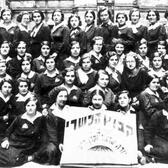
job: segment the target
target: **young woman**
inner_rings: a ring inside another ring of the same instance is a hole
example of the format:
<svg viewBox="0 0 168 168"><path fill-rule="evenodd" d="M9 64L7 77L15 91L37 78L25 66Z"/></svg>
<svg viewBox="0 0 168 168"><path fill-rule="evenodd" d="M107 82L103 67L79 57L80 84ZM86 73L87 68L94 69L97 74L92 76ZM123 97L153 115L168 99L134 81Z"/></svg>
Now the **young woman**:
<svg viewBox="0 0 168 168"><path fill-rule="evenodd" d="M79 67L80 58L81 50L80 43L77 41L72 41L71 44L70 51L71 55L63 61L64 65L65 68L74 67L76 69L80 68Z"/></svg>
<svg viewBox="0 0 168 168"><path fill-rule="evenodd" d="M98 90L94 90L91 94L91 105L88 107L92 110L96 110L97 111L98 110L103 111L101 110L106 110L107 108L105 104L103 104L104 100L105 100L105 96L103 92L104 91Z"/></svg>
<svg viewBox="0 0 168 168"><path fill-rule="evenodd" d="M79 62L80 66L81 67L76 70L76 84L82 91L84 94L89 89L95 85L95 76L97 72L92 68L92 64L90 54L86 53L81 57L80 64Z"/></svg>
<svg viewBox="0 0 168 168"><path fill-rule="evenodd" d="M68 22L68 26L70 30L70 41L78 41L79 43L81 48L81 52L82 54L86 52L87 50L87 41L86 34L80 27L82 23L81 20L80 16L77 15L77 14L73 14L69 17Z"/></svg>
<svg viewBox="0 0 168 168"><path fill-rule="evenodd" d="M0 166L4 167L13 166L18 166L23 164L29 161L36 159L39 150L42 144L43 140L43 136L45 132L44 125L45 125L45 121L43 116L42 115L38 110L37 112L37 99L34 97L30 97L25 103L25 113L17 117L6 131L6 136L4 140L1 144L0 151Z"/></svg>
<svg viewBox="0 0 168 168"><path fill-rule="evenodd" d="M156 10L155 10L152 9L148 11L147 16L148 17L146 17L149 22L149 24L147 32L147 38L149 50L149 55L151 59L153 53L154 53L157 48L157 45L158 41L162 40L166 40L166 31L164 26L159 23L160 17L159 12Z"/></svg>
<svg viewBox="0 0 168 168"><path fill-rule="evenodd" d="M58 87L62 87L66 89L68 93L68 99L67 104L71 105L72 106L80 106L81 104L81 99L82 93L81 89L76 86L75 84L76 74L74 68L69 68L65 69L62 73L63 79L64 77L64 83L59 86ZM53 91L58 88L56 87L57 88L54 88L54 89L50 91L49 95L53 93L51 92L55 92Z"/></svg>
<svg viewBox="0 0 168 168"><path fill-rule="evenodd" d="M4 41L8 41L12 43L13 41L14 31L16 27L16 25L13 21L12 23L12 11L10 9L6 8L7 9L3 9L1 12L1 17L2 21L0 25L0 32L1 40Z"/></svg>
<svg viewBox="0 0 168 168"><path fill-rule="evenodd" d="M165 74L165 71L162 66L163 64L162 58L158 52L154 52L151 64L151 68L149 70L149 74L152 75L157 75L161 80Z"/></svg>
<svg viewBox="0 0 168 168"><path fill-rule="evenodd" d="M8 71L10 72L8 72L14 79L22 72L21 65L23 59L26 58L31 58L31 55L28 53L26 53L26 43L22 41L20 41L17 46L16 50L17 54L17 56L11 59L8 63Z"/></svg>
<svg viewBox="0 0 168 168"><path fill-rule="evenodd" d="M41 51L41 43L44 41L51 41L50 38L51 38L50 35L50 29L44 22L44 16L43 12L39 10L35 10L34 12L33 10L32 18L35 23L35 25L32 30L30 34L31 38L31 42L30 40L31 46L30 45L31 49L31 50L30 54L31 53L33 58L35 58L39 56Z"/></svg>
<svg viewBox="0 0 168 168"><path fill-rule="evenodd" d="M131 22L129 26L130 29L131 27L131 32L132 36L131 36L133 39L135 49L134 47L133 50L134 51L136 51L137 45L139 41L140 43L141 39L143 39L147 40L147 27L143 25L142 24L140 20L141 14L140 15L140 10L137 8L132 8L129 13L129 18Z"/></svg>
<svg viewBox="0 0 168 168"><path fill-rule="evenodd" d="M51 48L50 44L51 43L47 41L43 41L41 44L41 53L37 58L33 59L32 68L35 72L39 73L39 74L45 71L46 70L45 63L46 57L47 59L50 55Z"/></svg>
<svg viewBox="0 0 168 168"><path fill-rule="evenodd" d="M93 38L95 35L96 29L95 24L95 20L96 16L94 11L90 10L88 10L86 11L84 16L86 25L84 30L86 34L87 40L87 52L88 52L92 49L91 44L91 42Z"/></svg>
<svg viewBox="0 0 168 168"><path fill-rule="evenodd" d="M15 45L16 47L19 42L20 41L24 41L27 45L27 50L29 53L30 49L30 39L31 41L30 34L29 24L30 22L30 15L29 13L25 11L26 12L21 12L17 17L17 19L18 23L19 23L14 32L13 44L15 48Z"/></svg>
<svg viewBox="0 0 168 168"><path fill-rule="evenodd" d="M63 12L59 9L57 9L52 12L52 20L54 21L54 25L51 30L51 34L52 46L52 52L56 53L57 57L56 56L56 61L58 69L62 70L63 69L62 64L63 66L63 60L68 56L69 46L69 38L70 32L69 28L65 25L64 20L64 16Z"/></svg>
<svg viewBox="0 0 168 168"><path fill-rule="evenodd" d="M111 11L106 8L101 8L98 12L98 21L100 24L96 32L96 36L100 36L103 37L104 43L105 48L103 54L104 54L108 51L112 49L113 49L113 45L112 40L116 39L117 37L118 39L118 28L117 26L113 24L111 20L112 16Z"/></svg>
<svg viewBox="0 0 168 168"><path fill-rule="evenodd" d="M46 154L46 157L45 158L47 163L57 165L59 164L61 156L60 147L61 145L59 144L63 144L64 132L65 120L67 115L68 107L66 104L66 103L68 99L68 93L65 87L57 87L51 95L50 93L50 99L53 100L54 100L54 102L50 107L48 111L49 111L47 117L47 125L48 139L48 143L45 150L44 151L44 157Z"/></svg>
<svg viewBox="0 0 168 168"><path fill-rule="evenodd" d="M21 78L19 77L23 78L28 79L30 83L30 88L29 88L32 93L34 91L34 87L38 77L38 73L34 72L31 67L32 67L31 62L31 60L26 58L22 61L21 65L21 69L22 69L21 75L20 73L17 78Z"/></svg>
<svg viewBox="0 0 168 168"><path fill-rule="evenodd" d="M62 77L60 73L56 67L55 66L55 60L52 58L47 58L45 61L46 71L38 76L37 81L35 85L35 89L34 90L38 97L40 101L40 103L44 106L50 104L50 99L49 101L48 93L55 87L61 85L63 81L62 82Z"/></svg>
<svg viewBox="0 0 168 168"><path fill-rule="evenodd" d="M120 89L121 85L121 75L120 73L116 68L119 61L118 57L116 53L112 51L110 51L106 53L106 55L108 59L108 64L105 69L105 70L109 75L109 83L108 85L114 93L115 94L119 92L121 88Z"/></svg>
<svg viewBox="0 0 168 168"><path fill-rule="evenodd" d="M5 135L5 132L13 118L13 114L14 114L16 110L14 102L14 97L12 93L13 85L13 81L10 79L5 79L5 78L1 81L0 86L0 128L1 126L0 135L0 140L1 142Z"/></svg>
<svg viewBox="0 0 168 168"><path fill-rule="evenodd" d="M103 37L99 36L95 36L92 40L92 49L89 53L91 57L92 67L95 71L96 70L104 69L106 65L106 57L104 57L101 53L103 47L104 41L103 42Z"/></svg>

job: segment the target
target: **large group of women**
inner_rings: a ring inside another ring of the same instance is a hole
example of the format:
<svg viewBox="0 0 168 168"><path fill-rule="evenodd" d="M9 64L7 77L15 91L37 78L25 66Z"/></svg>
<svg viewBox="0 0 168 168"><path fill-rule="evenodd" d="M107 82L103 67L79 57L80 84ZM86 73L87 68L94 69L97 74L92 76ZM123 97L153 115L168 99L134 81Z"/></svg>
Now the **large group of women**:
<svg viewBox="0 0 168 168"><path fill-rule="evenodd" d="M17 17L17 23L13 23L11 9L5 9L1 11L0 34L0 144L0 166L16 166L32 160L39 163L46 164L59 164L62 150L63 150L64 126L68 110L72 106L85 107L91 110L107 110L107 113L113 112L121 113L124 115L136 114L137 121L138 159L141 164L152 162L164 162L168 160L168 59L167 51L168 37L168 24L161 24L159 12L153 9L148 11L146 17L149 23L148 27L144 26L140 20L141 15L139 7L130 9L129 16L123 12L117 12L115 23L111 21L111 12L106 8L101 8L96 15L94 11L89 10L85 13L84 18L86 25L84 29L81 28L82 24L80 16L76 13L71 15L68 20L64 20L64 13L59 9L52 11L52 18L54 25L47 25L43 12L39 10L35 10L31 14L25 11L20 13ZM34 23L34 27L29 31L30 20ZM168 13L166 10L164 18L168 19ZM94 22L98 19L99 26Z"/></svg>

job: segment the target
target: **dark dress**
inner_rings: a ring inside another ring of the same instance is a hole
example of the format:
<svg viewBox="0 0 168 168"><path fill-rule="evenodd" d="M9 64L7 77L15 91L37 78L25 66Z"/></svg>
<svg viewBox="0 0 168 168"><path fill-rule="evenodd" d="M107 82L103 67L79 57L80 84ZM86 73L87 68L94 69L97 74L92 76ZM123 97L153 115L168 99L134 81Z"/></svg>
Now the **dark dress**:
<svg viewBox="0 0 168 168"><path fill-rule="evenodd" d="M18 116L7 130L6 135L6 139L8 139L10 145L8 149L4 149L0 146L0 166L4 167L21 165L26 162L27 162L27 156L32 155L36 158L41 145L42 145L43 140L42 135L44 135L44 130L45 120L43 116L38 111L37 118L32 122L29 121L23 117L25 115L19 116Z"/></svg>
<svg viewBox="0 0 168 168"><path fill-rule="evenodd" d="M46 25L43 23L42 23L39 25L40 27L37 32L38 33L33 33L35 28L36 28L35 26L30 34L31 38L30 45L30 53L31 53L33 58L34 58L38 57L41 53L41 43L44 41L49 41L49 42L51 41L50 32L50 28Z"/></svg>
<svg viewBox="0 0 168 168"><path fill-rule="evenodd" d="M58 54L56 58L56 67L61 70L63 69L62 64L63 64L63 60L66 58L67 58L69 50L69 43L70 31L68 27L62 24L59 24L61 25L56 28L54 26L53 29L51 31L51 36L52 44L51 48L52 52L56 52Z"/></svg>

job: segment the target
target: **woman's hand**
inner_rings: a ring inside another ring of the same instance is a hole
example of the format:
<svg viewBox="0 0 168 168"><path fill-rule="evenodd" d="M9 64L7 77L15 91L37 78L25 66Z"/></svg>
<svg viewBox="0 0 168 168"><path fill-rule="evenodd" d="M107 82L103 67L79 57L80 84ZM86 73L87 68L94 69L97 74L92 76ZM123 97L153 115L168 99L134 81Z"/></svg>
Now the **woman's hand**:
<svg viewBox="0 0 168 168"><path fill-rule="evenodd" d="M7 114L3 116L3 120L6 121L9 119L9 115Z"/></svg>
<svg viewBox="0 0 168 168"><path fill-rule="evenodd" d="M9 142L10 141L6 140L2 142L1 145L2 148L7 149L9 148Z"/></svg>
<svg viewBox="0 0 168 168"><path fill-rule="evenodd" d="M153 146L149 144L145 146L144 149L147 153L150 153L151 149L152 147L153 149Z"/></svg>

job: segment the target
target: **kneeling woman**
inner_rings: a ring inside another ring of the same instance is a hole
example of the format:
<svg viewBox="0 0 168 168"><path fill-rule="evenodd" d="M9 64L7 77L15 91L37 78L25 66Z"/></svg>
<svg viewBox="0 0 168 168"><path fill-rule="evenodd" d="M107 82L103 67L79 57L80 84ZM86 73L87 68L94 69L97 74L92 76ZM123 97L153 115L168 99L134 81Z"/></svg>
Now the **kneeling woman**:
<svg viewBox="0 0 168 168"><path fill-rule="evenodd" d="M26 162L34 159L37 158L38 152L40 148L42 141L42 137L44 130L44 122L45 122L44 118L41 113L37 111L37 100L35 97L31 97L25 102L25 106L26 112L16 118L7 130L6 133L6 137L2 143L1 142L0 153L0 166L4 167L21 165Z"/></svg>

